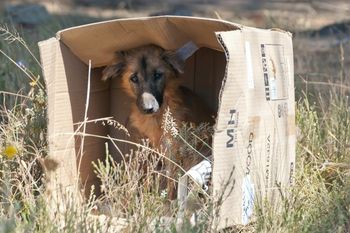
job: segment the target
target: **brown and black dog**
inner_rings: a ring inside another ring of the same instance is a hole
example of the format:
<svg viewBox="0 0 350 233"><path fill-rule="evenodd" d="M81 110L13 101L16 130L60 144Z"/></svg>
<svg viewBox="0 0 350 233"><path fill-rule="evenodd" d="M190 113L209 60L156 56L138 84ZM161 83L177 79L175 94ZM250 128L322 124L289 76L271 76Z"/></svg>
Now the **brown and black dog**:
<svg viewBox="0 0 350 233"><path fill-rule="evenodd" d="M198 97L189 90L181 86L181 81L179 77L179 73L183 73L186 57L181 53L181 49L174 51L167 51L155 45L148 45L126 51L117 52L117 63L106 67L103 72L102 79L106 80L109 78L120 78L122 86L128 95L134 99L131 108L129 122L133 128L137 130L141 137L149 139L152 146L158 148L162 147L163 138L164 136L162 128L163 115L168 107L177 123L188 122L198 125L199 123L206 122L213 123L213 115ZM174 184L168 183L168 192L170 200L176 197ZM173 169L166 165L166 169L172 178L176 178ZM194 165L189 163L184 168L185 170Z"/></svg>

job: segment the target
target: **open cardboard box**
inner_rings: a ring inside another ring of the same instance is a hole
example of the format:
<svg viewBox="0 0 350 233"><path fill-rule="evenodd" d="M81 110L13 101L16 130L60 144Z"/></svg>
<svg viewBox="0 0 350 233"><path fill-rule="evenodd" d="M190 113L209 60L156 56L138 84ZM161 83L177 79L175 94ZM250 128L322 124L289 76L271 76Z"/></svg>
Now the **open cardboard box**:
<svg viewBox="0 0 350 233"><path fill-rule="evenodd" d="M253 211L253 204L257 197L275 197L277 184L283 189L292 183L295 163L295 118L292 37L289 33L278 30L263 30L244 26L221 20L187 17L162 16L144 18L113 20L70 28L58 32L56 37L39 43L42 65L48 93L48 127L49 157L58 163L57 168L49 173L48 191L53 197L58 189L66 191L75 190L77 182L84 185L87 195L92 184L98 186L99 182L94 173L91 162L104 157L106 139L93 137L82 138L74 134L78 132L102 136L123 137L117 130L94 123L95 119L113 116L119 123L127 125L130 103L115 81L103 82L100 78L103 67L113 62L115 51L124 50L148 44L155 44L167 50L174 50L191 41L201 48L187 61L183 77L185 85L199 95L217 114L212 152L214 161L212 177L213 195L223 192L223 185L233 172L234 189L224 200L220 209L220 227L248 223ZM90 84L88 89L89 60L92 66ZM89 120L85 127L78 123L84 121L85 117ZM81 164L78 172L78 162L81 158ZM87 101L87 90L89 90L89 100ZM88 107L85 113L86 102Z"/></svg>

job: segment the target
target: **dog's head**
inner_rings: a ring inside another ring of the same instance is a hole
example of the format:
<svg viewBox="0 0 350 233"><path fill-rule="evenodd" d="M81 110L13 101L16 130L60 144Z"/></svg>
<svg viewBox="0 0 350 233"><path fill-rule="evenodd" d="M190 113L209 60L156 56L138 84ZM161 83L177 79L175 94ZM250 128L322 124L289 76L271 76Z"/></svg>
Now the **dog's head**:
<svg viewBox="0 0 350 233"><path fill-rule="evenodd" d="M178 74L183 72L186 57L177 51L174 52L166 51L159 47L154 45L149 45L125 51L117 52L117 63L106 67L103 72L102 79L106 80L109 78L122 78L122 85L131 96L135 97L137 106L140 111L145 114L149 114L156 113L160 108L163 102L163 98L165 87L175 80Z"/></svg>

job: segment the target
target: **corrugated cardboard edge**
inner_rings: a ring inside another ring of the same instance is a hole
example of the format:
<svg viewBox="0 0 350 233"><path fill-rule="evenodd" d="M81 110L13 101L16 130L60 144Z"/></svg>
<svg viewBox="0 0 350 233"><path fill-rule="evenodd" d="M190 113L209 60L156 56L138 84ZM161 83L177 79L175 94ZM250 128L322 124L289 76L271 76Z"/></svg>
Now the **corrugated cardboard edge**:
<svg viewBox="0 0 350 233"><path fill-rule="evenodd" d="M222 23L235 26L239 29L241 29L246 26L244 26L240 24L233 23L228 21L219 19L215 19L200 17L183 16L165 15L161 15L163 16L145 17L138 17L130 18L116 19L108 20L100 22L92 23L78 26L72 27L58 31L56 34L56 39L60 40L61 38L61 34L66 31L71 30L97 25L101 25L107 23L117 22L130 21L137 21L148 20L152 18L155 19L160 19L164 18L173 19L171 18L178 19L199 20L211 22L215 22Z"/></svg>
<svg viewBox="0 0 350 233"><path fill-rule="evenodd" d="M287 34L288 34L292 39L293 35L291 32L287 31L277 28L272 28L268 29L271 31L275 31Z"/></svg>

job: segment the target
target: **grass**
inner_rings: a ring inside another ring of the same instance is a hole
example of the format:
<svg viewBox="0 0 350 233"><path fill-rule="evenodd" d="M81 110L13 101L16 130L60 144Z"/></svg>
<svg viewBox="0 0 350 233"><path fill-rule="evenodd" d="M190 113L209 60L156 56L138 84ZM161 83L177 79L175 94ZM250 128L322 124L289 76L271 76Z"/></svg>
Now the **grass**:
<svg viewBox="0 0 350 233"><path fill-rule="evenodd" d="M5 27L0 38L0 48L2 52L0 62L0 232L106 232L115 230L115 218L127 219L126 232L204 232L215 231L216 222L213 214L220 204L212 199L194 199L195 204L201 206L196 227L186 221L181 229L177 229L175 220L171 218L177 207L166 202L164 196L160 195L156 185L160 179L154 168L159 158L154 156L146 147L140 147L125 157L129 162L122 164L115 163L107 153L106 159L95 164L96 171L102 182L102 187L105 194L103 198L97 198L93 195L83 203L68 194L62 194L63 199L59 201L61 213L52 216L48 208L52 203L44 198L45 188L45 177L43 169L47 152L46 131L46 96L39 65L36 60L38 52L35 44L40 38L53 33L68 24L56 19L48 26L38 28L38 37L32 38L19 34ZM311 59L297 50L296 55L298 65L306 64L313 69L309 74L303 66L303 73L296 71L297 91L297 117L298 135L295 184L289 192L281 194L282 206L278 207L263 201L257 202L255 208L256 220L247 226L228 229L227 232L350 232L350 112L348 94L349 77L342 58L349 55L340 47L331 54L338 65L330 64L329 68L332 72L325 71L327 65L318 62L316 57ZM93 216L97 208L107 216L115 216L102 221ZM308 82L308 76L319 77L318 83ZM148 164L148 170L139 169L143 162ZM145 183L142 188L138 185L141 179ZM190 141L186 133L183 141ZM142 161L132 160L137 155ZM19 67L18 61L23 61ZM9 57L17 63L11 62Z"/></svg>

